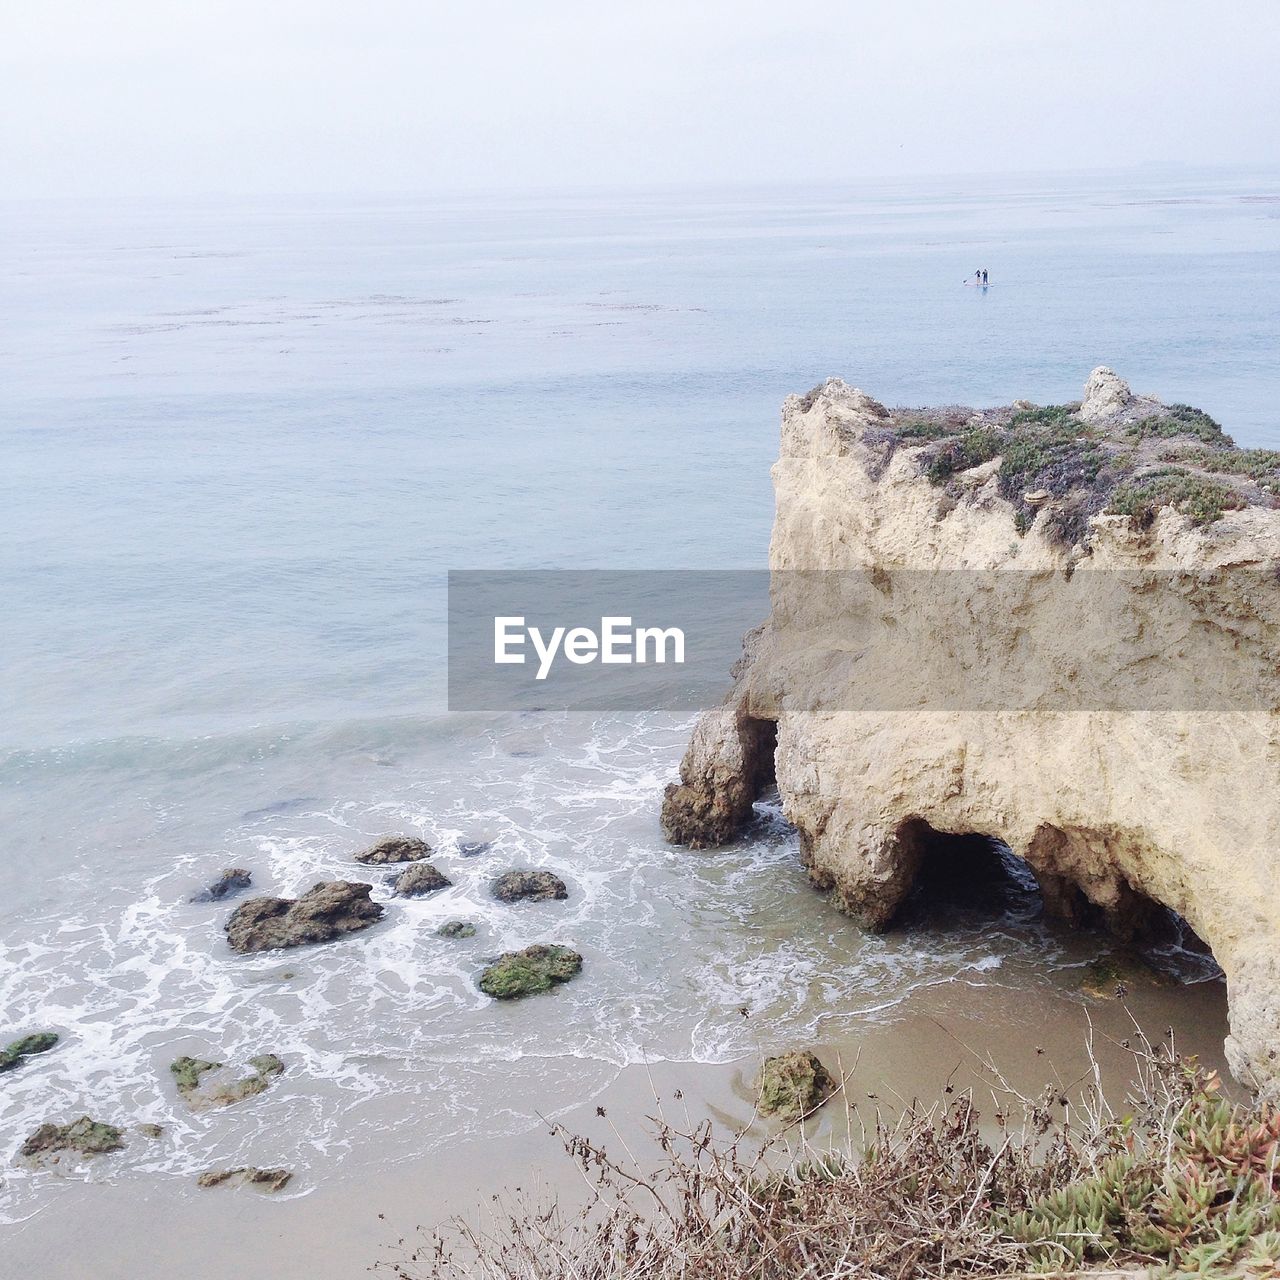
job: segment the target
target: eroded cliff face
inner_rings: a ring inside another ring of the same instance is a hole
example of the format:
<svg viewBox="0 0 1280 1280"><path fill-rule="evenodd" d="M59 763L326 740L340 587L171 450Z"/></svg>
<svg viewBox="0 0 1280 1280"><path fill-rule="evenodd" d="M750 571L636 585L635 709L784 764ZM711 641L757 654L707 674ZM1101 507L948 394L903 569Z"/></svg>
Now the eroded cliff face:
<svg viewBox="0 0 1280 1280"><path fill-rule="evenodd" d="M814 882L871 929L888 928L940 834L979 833L1002 840L1034 869L1049 910L1069 919L1099 918L1123 935L1142 931L1155 903L1179 913L1212 949L1227 978L1230 1009L1229 1064L1242 1083L1280 1098L1280 589L1280 517L1264 484L1202 507L1199 488L1179 477L1167 502L1160 458L1140 455L1145 433L1185 451L1176 414L1131 393L1110 371L1094 371L1083 403L1066 420L1076 450L1036 460L1041 488L1013 490L1004 458L1023 442L1000 425L981 462L925 423L905 431L904 418L837 380L784 405L781 454L773 470L777 510L770 555L774 583L771 619L748 639L730 696L701 719L662 814L668 837L699 848L726 842L738 831L762 785L774 776ZM1093 460L1082 472L1076 464L1082 446Z"/></svg>

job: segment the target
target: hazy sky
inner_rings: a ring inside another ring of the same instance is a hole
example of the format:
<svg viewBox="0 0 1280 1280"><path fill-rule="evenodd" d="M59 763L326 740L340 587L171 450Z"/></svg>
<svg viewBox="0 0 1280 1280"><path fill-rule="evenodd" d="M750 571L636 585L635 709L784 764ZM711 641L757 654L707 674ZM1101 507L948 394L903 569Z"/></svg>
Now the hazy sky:
<svg viewBox="0 0 1280 1280"><path fill-rule="evenodd" d="M279 191L376 192L706 181L855 180L861 175L1127 166L1149 161L1269 165L1280 162L1280 0L1015 0L875 0L684 0L456 0L0 0L0 190L9 195Z"/></svg>

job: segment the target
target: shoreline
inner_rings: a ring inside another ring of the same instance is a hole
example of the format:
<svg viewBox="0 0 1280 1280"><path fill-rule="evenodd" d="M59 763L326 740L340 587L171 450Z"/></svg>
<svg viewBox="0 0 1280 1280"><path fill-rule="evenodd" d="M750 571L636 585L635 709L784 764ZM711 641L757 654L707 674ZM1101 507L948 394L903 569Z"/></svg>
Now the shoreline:
<svg viewBox="0 0 1280 1280"><path fill-rule="evenodd" d="M581 1184L579 1172L546 1127L536 1126L514 1136L462 1143L373 1172L362 1166L345 1175L340 1158L316 1179L304 1173L297 1193L280 1200L249 1189L198 1189L193 1180L130 1178L100 1183L65 1182L34 1216L1 1232L11 1268L66 1280L92 1273L96 1280L156 1280L173 1275L173 1257L183 1257L186 1280L222 1280L232 1272L271 1274L274 1280L338 1280L395 1257L395 1243L453 1217L502 1211L493 1199L523 1191L538 1201L549 1193L571 1201ZM989 1098L993 1077L977 1065L976 1054L986 1052L1014 1088L1031 1095L1050 1083L1069 1090L1091 1074L1086 1042L1090 1032L1108 1098L1115 1106L1122 1098L1133 1060L1121 1043L1133 1033L1132 1013L1154 1041L1179 1023L1178 1048L1226 1074L1220 1051L1226 1002L1220 983L1144 987L1122 1000L1090 1000L1063 987L1026 990L954 980L916 992L898 1018L851 1039L812 1045L831 1070L847 1073L846 1102L834 1098L804 1125L804 1139L816 1148L841 1147L849 1138L848 1116L867 1120L878 1106L892 1112L908 1099L940 1100L946 1091L972 1088L977 1099ZM780 1126L751 1118L761 1054L727 1064L661 1062L623 1068L609 1085L588 1100L549 1095L544 1113L570 1133L585 1134L620 1155L625 1143L643 1164L659 1162L648 1119L660 1104L669 1120L711 1121L720 1137L749 1126L748 1140L764 1139Z"/></svg>

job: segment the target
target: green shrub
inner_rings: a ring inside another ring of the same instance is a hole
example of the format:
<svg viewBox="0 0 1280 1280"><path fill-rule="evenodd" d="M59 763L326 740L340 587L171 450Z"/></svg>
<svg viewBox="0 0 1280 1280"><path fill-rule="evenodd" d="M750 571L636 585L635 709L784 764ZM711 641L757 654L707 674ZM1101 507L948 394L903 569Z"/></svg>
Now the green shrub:
<svg viewBox="0 0 1280 1280"><path fill-rule="evenodd" d="M1213 418L1199 409L1183 404L1173 404L1164 413L1151 415L1130 426L1127 434L1136 438L1175 438L1183 436L1191 436L1207 444L1223 448L1232 448L1234 443Z"/></svg>
<svg viewBox="0 0 1280 1280"><path fill-rule="evenodd" d="M1126 515L1142 526L1150 525L1161 507L1169 506L1190 517L1197 525L1206 526L1221 518L1225 510L1238 509L1246 505L1244 499L1234 490L1218 482L1175 467L1167 467L1147 474L1130 483L1119 486L1113 493L1107 510L1112 513Z"/></svg>
<svg viewBox="0 0 1280 1280"><path fill-rule="evenodd" d="M967 431L957 438L942 445L932 457L926 473L930 482L936 485L944 484L955 474L982 464L997 456L1001 451L1005 441L1003 433L992 427L977 427Z"/></svg>

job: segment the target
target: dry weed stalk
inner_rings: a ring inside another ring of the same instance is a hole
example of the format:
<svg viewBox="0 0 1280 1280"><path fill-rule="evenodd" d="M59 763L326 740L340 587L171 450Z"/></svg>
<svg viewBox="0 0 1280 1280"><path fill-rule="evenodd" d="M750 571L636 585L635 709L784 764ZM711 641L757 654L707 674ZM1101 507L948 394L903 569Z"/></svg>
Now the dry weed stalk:
<svg viewBox="0 0 1280 1280"><path fill-rule="evenodd" d="M1136 1083L1125 1115L1116 1115L1104 1098L1095 1057L1083 1080L1051 1086L1035 1098L1020 1095L995 1071L991 1113L984 1119L971 1091L948 1096L928 1107L913 1101L864 1125L841 1078L849 1137L843 1149L816 1151L797 1128L762 1144L742 1132L724 1141L714 1137L711 1123L651 1118L663 1158L654 1170L643 1168L614 1129L626 1156L616 1160L602 1145L553 1125L585 1183L585 1202L577 1208L495 1199L500 1213L486 1229L463 1217L425 1235L417 1247L380 1266L399 1280L928 1280L945 1277L1064 1273L1095 1265L1150 1267L1183 1274L1280 1275L1280 1114L1237 1107L1222 1099L1216 1076L1135 1035Z"/></svg>

